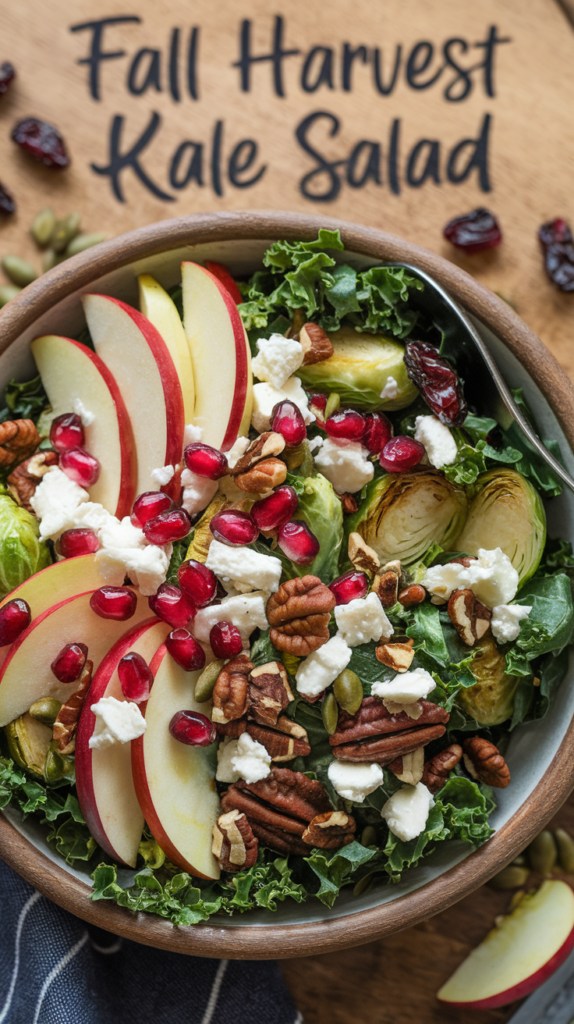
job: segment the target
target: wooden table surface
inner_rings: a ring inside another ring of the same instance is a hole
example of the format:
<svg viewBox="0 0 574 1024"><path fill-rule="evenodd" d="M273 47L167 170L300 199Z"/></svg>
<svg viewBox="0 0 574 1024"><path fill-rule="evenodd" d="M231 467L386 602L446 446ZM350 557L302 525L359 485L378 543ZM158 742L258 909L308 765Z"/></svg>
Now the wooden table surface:
<svg viewBox="0 0 574 1024"><path fill-rule="evenodd" d="M271 9L265 0L244 0L241 8L232 0L156 0L108 0L104 11L92 0L51 0L49 6L33 0L5 6L1 13L0 60L12 60L19 76L0 104L0 178L18 200L18 213L0 223L0 254L17 253L39 264L40 257L27 232L35 212L51 204L59 216L76 209L82 213L83 229L114 234L167 217L196 211L255 208L311 210L387 229L449 257L510 301L574 378L574 297L557 292L544 275L536 231L542 222L558 215L574 221L572 112L574 96L574 0L479 0L462 6L458 0L331 0L327 8L317 0L279 0ZM434 1001L435 991L508 905L510 895L483 888L443 914L401 934L351 951L285 962L283 971L308 1024L443 1024L463 1018ZM9 133L14 120L33 114L59 125L72 154L72 168L62 173L43 169L16 150ZM488 206L499 216L505 238L499 249L470 259L458 254L441 237L447 219L478 206ZM124 155L153 125L152 140L143 147L138 174L128 166L113 179L109 169L114 127ZM237 67L249 41L252 56L269 54L274 35L291 55ZM510 1009L466 1015L477 1024L508 1020ZM574 832L574 801L562 808L556 822ZM247 172L236 168L254 148L236 149L247 138L258 147ZM455 181L474 152L477 164L464 181ZM95 61L97 31L107 58ZM385 95L375 85L376 60L381 77ZM322 161L323 173L305 179ZM189 160L199 154L194 179ZM476 141L483 132L482 162ZM94 26L102 18L119 20Z"/></svg>

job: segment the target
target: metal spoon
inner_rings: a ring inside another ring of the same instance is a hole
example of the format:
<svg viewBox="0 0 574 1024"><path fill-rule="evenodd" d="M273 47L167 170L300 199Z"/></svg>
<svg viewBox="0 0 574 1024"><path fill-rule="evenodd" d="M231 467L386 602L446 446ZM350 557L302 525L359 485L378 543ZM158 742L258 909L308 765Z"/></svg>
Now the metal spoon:
<svg viewBox="0 0 574 1024"><path fill-rule="evenodd" d="M564 467L547 449L517 406L507 385L485 343L465 312L441 286L425 272L407 263L387 263L386 266L402 268L425 283L424 309L436 318L445 335L440 352L452 361L464 379L466 398L484 415L493 418L506 430L513 421L517 423L533 448L570 490L574 491L574 480ZM444 318L445 306L453 313L457 327L454 331L449 318Z"/></svg>

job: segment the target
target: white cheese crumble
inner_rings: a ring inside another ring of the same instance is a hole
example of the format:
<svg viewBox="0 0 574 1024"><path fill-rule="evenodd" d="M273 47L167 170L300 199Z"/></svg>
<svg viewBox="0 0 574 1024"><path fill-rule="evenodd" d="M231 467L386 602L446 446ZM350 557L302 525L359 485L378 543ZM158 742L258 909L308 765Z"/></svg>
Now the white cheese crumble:
<svg viewBox="0 0 574 1024"><path fill-rule="evenodd" d="M323 442L318 452L315 456L315 462L318 469L331 483L337 494L360 492L364 485L372 480L374 473L373 463L368 459L369 453L367 449L358 442L350 441L335 441L328 436Z"/></svg>
<svg viewBox="0 0 574 1024"><path fill-rule="evenodd" d="M183 436L183 446L184 448L188 445L200 441L203 435L203 428L199 427L192 423L185 425Z"/></svg>
<svg viewBox="0 0 574 1024"><path fill-rule="evenodd" d="M301 411L305 424L311 424L315 419L314 415L309 411L308 397L299 379L295 377L290 377L279 390L270 383L258 383L253 386L253 401L252 424L255 430L261 433L270 429L272 412L275 405L284 400L288 400L294 403Z"/></svg>
<svg viewBox="0 0 574 1024"><path fill-rule="evenodd" d="M156 468L151 473L151 478L160 488L167 485L171 481L175 474L175 467L172 465L168 465Z"/></svg>
<svg viewBox="0 0 574 1024"><path fill-rule="evenodd" d="M275 593L279 588L282 569L282 563L278 558L257 552L247 547L232 547L213 539L210 545L205 565L214 572L226 587L230 582L238 593L244 593L254 590L260 590L268 594Z"/></svg>
<svg viewBox="0 0 574 1024"><path fill-rule="evenodd" d="M137 704L129 701L121 701L111 696L102 698L90 707L96 718L95 728L89 740L89 747L93 749L104 749L118 742L124 744L143 735L146 730L146 722Z"/></svg>
<svg viewBox="0 0 574 1024"><path fill-rule="evenodd" d="M30 504L40 520L40 539L44 540L50 538L55 540L62 532L75 526L75 513L80 504L89 500L88 492L73 481L55 465L45 473L30 500Z"/></svg>
<svg viewBox="0 0 574 1024"><path fill-rule="evenodd" d="M388 639L394 632L393 628L377 595L372 591L367 597L354 599L346 604L336 606L334 612L336 621L340 634L346 643L351 647L382 639Z"/></svg>
<svg viewBox="0 0 574 1024"><path fill-rule="evenodd" d="M438 565L428 568L421 581L422 585L434 595L447 600L456 589L471 589L480 602L489 608L509 603L515 595L518 587L519 577L508 556L499 548L491 549L479 549L477 558L466 567L458 563L448 563L442 566Z"/></svg>
<svg viewBox="0 0 574 1024"><path fill-rule="evenodd" d="M114 586L122 586L127 575L144 596L152 596L165 581L171 555L172 545L162 547L150 544L142 547L128 544L124 546L121 542L121 530L118 530L114 542L110 531L108 535L110 542L109 546L100 548L95 557L95 563L107 585ZM123 520L121 526L127 521Z"/></svg>
<svg viewBox="0 0 574 1024"><path fill-rule="evenodd" d="M237 463L246 451L250 444L249 438L241 436L236 439L230 450L225 453L227 458L228 468L230 469L234 468Z"/></svg>
<svg viewBox="0 0 574 1024"><path fill-rule="evenodd" d="M186 468L181 474L182 492L181 503L183 508L191 515L204 510L213 498L218 489L218 480L212 480L207 477L200 476Z"/></svg>
<svg viewBox="0 0 574 1024"><path fill-rule="evenodd" d="M363 803L365 798L382 784L384 777L382 768L377 763L356 763L333 760L328 767L328 777L336 792L344 799L350 800L356 803Z"/></svg>
<svg viewBox="0 0 574 1024"><path fill-rule="evenodd" d="M496 641L500 643L510 642L516 640L519 635L521 629L520 624L521 620L528 618L533 606L529 606L514 604L502 604L495 606L492 610L491 629Z"/></svg>
<svg viewBox="0 0 574 1024"><path fill-rule="evenodd" d="M353 653L341 636L337 635L329 640L300 663L296 673L297 688L300 693L307 696L315 696L323 692L347 666Z"/></svg>
<svg viewBox="0 0 574 1024"><path fill-rule="evenodd" d="M393 400L397 398L399 390L397 380L390 374L380 394L380 398L383 399Z"/></svg>
<svg viewBox="0 0 574 1024"><path fill-rule="evenodd" d="M401 840L406 842L415 838L424 831L430 810L434 805L434 798L428 789L421 781L415 785L404 785L387 800L381 811L381 815L386 821L391 832Z"/></svg>
<svg viewBox="0 0 574 1024"><path fill-rule="evenodd" d="M257 628L264 630L268 628L268 623L265 612L267 595L260 592L251 593L231 596L224 599L217 605L212 605L198 611L193 624L192 629L195 637L202 643L209 644L209 636L211 629L217 622L230 621L238 628L245 646L250 635Z"/></svg>
<svg viewBox="0 0 574 1024"><path fill-rule="evenodd" d="M425 449L429 461L432 466L439 469L454 462L457 455L457 444L449 428L433 415L416 416L415 425L415 440L422 444Z"/></svg>
<svg viewBox="0 0 574 1024"><path fill-rule="evenodd" d="M252 361L252 370L255 377L260 381L269 383L278 389L282 388L290 376L296 372L302 364L304 356L303 349L299 342L292 338L288 338L275 332L269 339L262 338L257 341L258 354Z"/></svg>
<svg viewBox="0 0 574 1024"><path fill-rule="evenodd" d="M79 417L85 427L89 426L95 421L95 416L91 411L87 410L80 398L76 397L73 401L73 410Z"/></svg>
<svg viewBox="0 0 574 1024"><path fill-rule="evenodd" d="M233 783L238 781L240 774L234 769L231 759L237 754L237 740L233 740L227 735L219 746L217 752L217 768L215 777L217 781L227 783Z"/></svg>
<svg viewBox="0 0 574 1024"><path fill-rule="evenodd" d="M427 697L436 686L436 682L428 671L422 668L418 668L396 675L394 679L386 682L380 681L373 683L371 690L372 695L388 700L402 704L411 704Z"/></svg>
<svg viewBox="0 0 574 1024"><path fill-rule="evenodd" d="M233 768L246 783L254 783L267 777L271 770L271 756L263 745L251 737L248 732L244 732L236 742L236 751L231 756L230 760Z"/></svg>

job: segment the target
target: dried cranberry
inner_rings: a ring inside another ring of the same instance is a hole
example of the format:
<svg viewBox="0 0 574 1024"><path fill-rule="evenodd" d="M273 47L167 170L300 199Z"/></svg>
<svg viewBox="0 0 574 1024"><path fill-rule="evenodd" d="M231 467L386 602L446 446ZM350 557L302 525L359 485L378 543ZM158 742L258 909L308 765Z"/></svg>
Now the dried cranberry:
<svg viewBox="0 0 574 1024"><path fill-rule="evenodd" d="M14 213L16 209L16 204L12 195L6 187L0 182L0 213L7 215Z"/></svg>
<svg viewBox="0 0 574 1024"><path fill-rule="evenodd" d="M542 225L539 230L539 238L544 252L545 262L545 268L549 278L561 291L568 292L574 291L574 247L572 235L569 226L563 218L557 218Z"/></svg>
<svg viewBox="0 0 574 1024"><path fill-rule="evenodd" d="M14 67L10 62L6 61L0 64L0 96L6 93L16 74Z"/></svg>
<svg viewBox="0 0 574 1024"><path fill-rule="evenodd" d="M469 213L456 218L448 222L443 231L444 237L456 247L471 255L493 248L500 244L502 237L501 229L494 215L484 208L477 208Z"/></svg>
<svg viewBox="0 0 574 1024"><path fill-rule="evenodd" d="M28 118L16 123L11 134L12 139L33 158L45 166L56 169L64 169L68 167L70 162L61 133L54 126L35 118Z"/></svg>
<svg viewBox="0 0 574 1024"><path fill-rule="evenodd" d="M466 417L468 410L460 379L448 360L440 356L437 349L429 343L420 341L406 341L404 360L408 375L420 390L425 401L441 422L448 426L461 426Z"/></svg>

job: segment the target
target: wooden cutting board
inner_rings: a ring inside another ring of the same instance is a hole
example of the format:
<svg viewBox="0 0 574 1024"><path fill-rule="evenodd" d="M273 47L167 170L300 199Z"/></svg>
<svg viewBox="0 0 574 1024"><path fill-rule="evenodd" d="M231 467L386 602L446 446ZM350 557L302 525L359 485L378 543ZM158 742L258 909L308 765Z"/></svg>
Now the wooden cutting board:
<svg viewBox="0 0 574 1024"><path fill-rule="evenodd" d="M40 265L40 257L27 232L35 212L51 204L59 216L78 209L84 230L117 234L143 224L195 211L264 208L313 210L390 230L454 260L511 302L574 378L574 351L571 346L574 298L557 292L544 275L536 231L543 221L562 215L574 224L572 114L574 95L574 0L476 0L472 5L453 0L338 0L243 1L181 0L108 0L104 8L93 0L51 0L49 5L33 0L4 6L0 18L0 61L11 59L19 76L0 104L0 179L17 197L18 214L0 221L0 254L17 253ZM509 896L484 888L436 918L400 935L351 951L285 963L284 972L308 1024L435 1024L462 1019L433 1000L436 990L507 905ZM14 121L34 115L59 126L73 161L66 172L48 171L20 153L9 137ZM498 249L471 259L458 254L441 236L447 219L483 205L498 215L505 239ZM472 1014L475 1024L507 1020L511 1010ZM562 809L558 823L574 831L574 803Z"/></svg>

